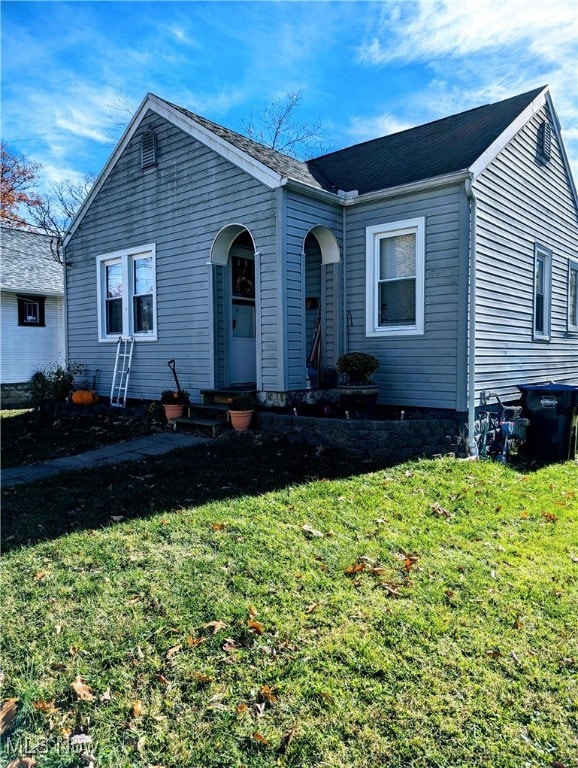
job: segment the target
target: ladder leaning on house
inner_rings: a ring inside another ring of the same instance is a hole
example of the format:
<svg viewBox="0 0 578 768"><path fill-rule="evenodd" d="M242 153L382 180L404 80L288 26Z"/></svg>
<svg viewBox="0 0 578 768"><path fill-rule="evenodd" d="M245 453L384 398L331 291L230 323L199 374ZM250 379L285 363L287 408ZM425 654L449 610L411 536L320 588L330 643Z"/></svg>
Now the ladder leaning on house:
<svg viewBox="0 0 578 768"><path fill-rule="evenodd" d="M134 337L119 337L117 344L116 358L110 396L110 405L117 407L126 407L126 402L134 342Z"/></svg>

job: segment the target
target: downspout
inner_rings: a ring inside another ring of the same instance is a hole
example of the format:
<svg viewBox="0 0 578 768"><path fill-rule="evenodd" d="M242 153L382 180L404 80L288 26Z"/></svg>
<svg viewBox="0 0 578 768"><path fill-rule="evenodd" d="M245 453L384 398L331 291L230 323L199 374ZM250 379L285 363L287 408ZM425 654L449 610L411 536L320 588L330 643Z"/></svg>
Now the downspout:
<svg viewBox="0 0 578 768"><path fill-rule="evenodd" d="M469 299L468 308L469 312L468 325L469 326L467 364L467 395L468 405L467 444L469 456L473 458L478 458L478 449L475 437L475 380L476 334L476 293L477 263L476 255L477 203L470 176L465 182L465 192L469 201L470 209L469 225L470 229L469 248Z"/></svg>
<svg viewBox="0 0 578 768"><path fill-rule="evenodd" d="M347 280L346 264L347 242L347 222L346 215L347 207L344 203L342 206L342 289L343 293L342 312L342 318L341 341L340 346L344 353L349 351L346 344L347 334L347 292L346 288Z"/></svg>
<svg viewBox="0 0 578 768"><path fill-rule="evenodd" d="M64 292L63 301L63 317L64 331L63 335L64 355L64 363L66 368L68 365L69 352L68 347L68 301L67 278L67 268L66 249L63 239L61 248L63 271L63 288Z"/></svg>

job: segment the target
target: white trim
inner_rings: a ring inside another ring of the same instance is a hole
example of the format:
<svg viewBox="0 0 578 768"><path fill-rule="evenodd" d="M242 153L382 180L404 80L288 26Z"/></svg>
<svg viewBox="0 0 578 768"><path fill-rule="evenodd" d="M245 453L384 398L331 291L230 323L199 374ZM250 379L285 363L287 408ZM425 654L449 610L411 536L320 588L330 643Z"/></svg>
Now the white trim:
<svg viewBox="0 0 578 768"><path fill-rule="evenodd" d="M423 335L425 331L424 327L425 315L425 217L410 219L366 227L366 337L390 337ZM416 311L415 322L410 325L390 326L379 326L377 321L378 297L379 245L383 238L412 233L416 235L416 272L415 276L416 286Z"/></svg>
<svg viewBox="0 0 578 768"><path fill-rule="evenodd" d="M567 329L569 333L578 333L578 260L569 259L568 264L568 273L567 296L568 305L567 320ZM576 290L576 295L575 300L577 305L576 308L576 323L571 323L570 287L571 276L573 272L575 272L577 281Z"/></svg>
<svg viewBox="0 0 578 768"><path fill-rule="evenodd" d="M157 305L156 298L156 245L153 243L99 255L96 259L98 342L117 342L119 336L126 337L134 336L135 340L141 342L157 341L158 337ZM152 256L153 270L153 285L152 298L154 327L152 332L135 332L134 327L133 291L132 286L133 280L131 267L135 258L141 256L147 258ZM104 266L109 263L117 263L121 264L123 289L122 300L122 310L123 326L121 332L106 334L106 314L104 310L105 294L105 276Z"/></svg>
<svg viewBox="0 0 578 768"><path fill-rule="evenodd" d="M496 157L506 146L511 140L523 127L546 103L547 91L545 87L538 95L508 126L478 158L470 167L471 174L474 180Z"/></svg>
<svg viewBox="0 0 578 768"><path fill-rule="evenodd" d="M552 291L552 250L538 243L534 243L534 260L533 293L532 334L533 339L537 341L549 341L551 333L551 313ZM543 280L544 284L543 303L543 330L539 332L536 328L536 266L539 258L543 260Z"/></svg>

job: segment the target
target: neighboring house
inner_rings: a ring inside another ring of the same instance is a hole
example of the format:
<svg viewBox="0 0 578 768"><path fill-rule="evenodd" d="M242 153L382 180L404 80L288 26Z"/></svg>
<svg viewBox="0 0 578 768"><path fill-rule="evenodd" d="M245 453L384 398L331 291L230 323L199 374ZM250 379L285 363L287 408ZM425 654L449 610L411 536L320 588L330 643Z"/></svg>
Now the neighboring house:
<svg viewBox="0 0 578 768"><path fill-rule="evenodd" d="M0 230L1 257L0 264L1 346L1 370L0 374L2 401L2 407L21 405L27 401L27 383L34 372L55 363L64 364L65 356L64 331L64 273L62 264L56 260L51 246L52 238L46 235L2 226Z"/></svg>
<svg viewBox="0 0 578 768"><path fill-rule="evenodd" d="M198 390L251 382L260 393L286 393L306 387L306 365L317 319L321 329L320 368L332 368L342 351L366 351L378 357L381 403L467 413L471 432L474 412L490 391L511 402L520 396L515 384L555 381L578 384L578 202L551 97L545 87L530 92L300 163L151 94L146 96L66 236L68 356L99 370L102 391L112 379L118 336L135 336L135 345L128 397L156 399L172 382L167 360L176 359L181 384L198 400Z"/></svg>

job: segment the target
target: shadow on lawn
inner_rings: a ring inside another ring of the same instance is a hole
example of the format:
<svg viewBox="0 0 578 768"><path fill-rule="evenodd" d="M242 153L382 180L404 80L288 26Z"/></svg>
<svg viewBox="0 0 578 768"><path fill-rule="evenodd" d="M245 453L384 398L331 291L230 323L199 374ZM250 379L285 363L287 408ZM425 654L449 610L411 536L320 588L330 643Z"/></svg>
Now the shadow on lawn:
<svg viewBox="0 0 578 768"><path fill-rule="evenodd" d="M2 548L5 552L45 540L51 540L74 531L102 528L112 524L110 516L121 516L129 520L177 510L213 501L258 494L320 479L334 479L372 471L389 465L383 460L373 459L328 448L322 449L276 437L249 432L244 434L228 433L212 443L174 451L163 456L65 474L31 484L8 487L2 491L3 520Z"/></svg>

